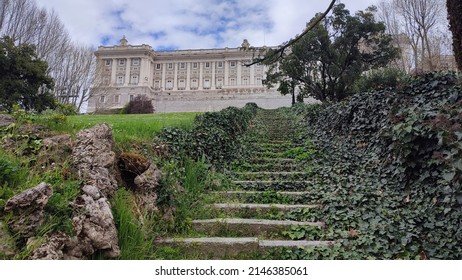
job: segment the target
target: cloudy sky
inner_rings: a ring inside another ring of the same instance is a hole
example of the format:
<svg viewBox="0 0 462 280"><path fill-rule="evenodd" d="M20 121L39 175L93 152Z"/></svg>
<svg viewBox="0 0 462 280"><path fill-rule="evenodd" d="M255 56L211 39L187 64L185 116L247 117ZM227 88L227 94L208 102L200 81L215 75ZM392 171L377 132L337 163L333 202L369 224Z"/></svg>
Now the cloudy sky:
<svg viewBox="0 0 462 280"><path fill-rule="evenodd" d="M279 45L302 31L306 23L318 12L324 12L331 0L77 0L36 0L39 6L55 10L67 28L71 36L75 41L95 46L116 44L124 34L131 44L149 44L156 50L169 49L194 49L201 48L234 47L239 46L244 38L248 39L251 45L256 46L269 45ZM341 0L351 12L364 9L371 5L376 4L378 0Z"/></svg>

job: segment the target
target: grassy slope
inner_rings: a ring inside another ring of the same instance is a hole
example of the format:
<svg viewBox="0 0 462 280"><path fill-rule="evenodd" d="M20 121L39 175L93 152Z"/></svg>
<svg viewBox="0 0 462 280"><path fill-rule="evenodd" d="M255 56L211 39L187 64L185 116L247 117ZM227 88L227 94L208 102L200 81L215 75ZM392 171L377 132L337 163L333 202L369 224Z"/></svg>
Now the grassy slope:
<svg viewBox="0 0 462 280"><path fill-rule="evenodd" d="M154 114L132 115L80 115L67 117L67 124L55 127L55 129L59 131L73 134L84 128L89 128L97 124L104 123L111 125L113 129L113 133L116 143L125 143L145 141L151 140L154 134L165 127L179 127L183 128L191 126L194 118L198 113L164 113Z"/></svg>
<svg viewBox="0 0 462 280"><path fill-rule="evenodd" d="M45 181L52 184L54 193L46 210L46 220L44 224L37 232L37 237L45 235L49 232L59 231L72 232L72 226L68 223L71 213L68 203L78 195L75 191L79 181L63 175L68 173L69 162L64 154L53 168L41 167L38 163L36 153L30 153L30 146L34 141L30 142L28 137L21 136L21 131L0 131L0 141L3 137L12 137L17 143L14 152L0 149L0 209L4 206L7 200L20 192L33 186L39 182ZM74 135L82 129L92 127L97 124L106 123L112 126L114 137L118 147L123 149L137 143L151 143L154 135L165 127L179 127L186 128L191 126L197 113L168 113L164 114L134 115L82 115L63 118L55 118L48 116L34 116L34 122L40 123L59 133L68 133ZM122 210L130 206L129 200L127 195L120 197L115 210L119 216ZM133 247L139 247L139 242L130 243L122 242L125 246L129 247L124 254L132 252ZM26 258L29 251L25 247L20 250L14 258ZM149 257L149 253L137 249L138 257ZM124 255L120 258L132 259L137 257L132 255ZM120 199L125 200L127 204L125 208L121 206ZM7 222L6 218L0 212L0 221ZM132 239L134 235L132 231L128 239ZM0 260L6 257L0 253ZM128 219L128 223L138 222ZM120 222L121 217L117 216Z"/></svg>

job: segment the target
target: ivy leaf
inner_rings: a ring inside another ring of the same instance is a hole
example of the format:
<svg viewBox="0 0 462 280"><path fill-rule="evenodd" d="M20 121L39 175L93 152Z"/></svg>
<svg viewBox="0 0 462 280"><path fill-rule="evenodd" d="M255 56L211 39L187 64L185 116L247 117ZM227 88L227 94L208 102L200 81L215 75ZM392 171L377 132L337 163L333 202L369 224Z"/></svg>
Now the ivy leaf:
<svg viewBox="0 0 462 280"><path fill-rule="evenodd" d="M462 140L462 132L458 131L454 132L455 135L456 136L458 141Z"/></svg>
<svg viewBox="0 0 462 280"><path fill-rule="evenodd" d="M457 169L462 171L462 159L460 159L454 163L453 166Z"/></svg>
<svg viewBox="0 0 462 280"><path fill-rule="evenodd" d="M448 182L452 181L455 175L455 172L447 172L442 174L443 179L447 181Z"/></svg>

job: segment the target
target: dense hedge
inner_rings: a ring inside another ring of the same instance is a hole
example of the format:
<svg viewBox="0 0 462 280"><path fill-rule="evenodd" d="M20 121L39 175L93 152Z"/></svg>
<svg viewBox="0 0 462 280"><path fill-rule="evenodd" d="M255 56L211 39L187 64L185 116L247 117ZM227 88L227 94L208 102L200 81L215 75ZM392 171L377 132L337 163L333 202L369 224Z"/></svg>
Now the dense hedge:
<svg viewBox="0 0 462 280"><path fill-rule="evenodd" d="M242 142L241 137L246 131L250 123L257 111L257 104L250 103L241 109L234 107L229 107L218 112L209 112L197 116L194 122L192 129L187 130L175 128L164 128L158 136L158 141L166 143L171 151L177 155L185 155L194 159L199 159L204 157L210 162L219 165L229 162L239 157L242 151Z"/></svg>
<svg viewBox="0 0 462 280"><path fill-rule="evenodd" d="M320 178L326 178L323 191L327 194L323 202L325 206L323 210L329 225L348 233L342 243L342 258L401 258L462 259L462 89L455 74L428 74L411 81L409 85L399 90L358 94L349 101L337 104L316 106L314 110L301 110L309 123L309 136L326 155L318 161L323 167L316 170Z"/></svg>

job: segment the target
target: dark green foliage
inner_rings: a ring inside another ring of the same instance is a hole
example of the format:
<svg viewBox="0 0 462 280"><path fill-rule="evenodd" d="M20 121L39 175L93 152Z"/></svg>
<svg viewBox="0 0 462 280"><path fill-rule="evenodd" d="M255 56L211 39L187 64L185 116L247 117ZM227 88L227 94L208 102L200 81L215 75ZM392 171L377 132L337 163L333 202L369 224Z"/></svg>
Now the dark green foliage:
<svg viewBox="0 0 462 280"><path fill-rule="evenodd" d="M27 44L23 44L16 46L11 38L7 37L0 38L0 111L5 110L10 112L15 104L28 111L32 110L41 111L55 106L55 101L51 93L54 85L52 78L47 74L48 66L46 62L39 59L36 54L35 46Z"/></svg>
<svg viewBox="0 0 462 280"><path fill-rule="evenodd" d="M124 114L149 114L154 112L154 108L152 104L152 101L145 95L138 95L132 100L123 108L121 113Z"/></svg>
<svg viewBox="0 0 462 280"><path fill-rule="evenodd" d="M347 259L366 258L393 259L397 258L414 259L462 259L462 189L461 185L462 173L462 90L455 75L428 74L414 79L400 91L381 91L356 95L350 101L326 107L310 125L311 135L320 150L330 151L319 159L319 166L314 170L322 179L321 183L324 187L323 211L329 225L346 233L341 242L342 254L338 257Z"/></svg>
<svg viewBox="0 0 462 280"><path fill-rule="evenodd" d="M358 11L354 16L346 9L344 4L338 4L333 8L332 15L328 17L309 32L299 41L293 45L290 52L277 61L270 61L272 64L267 74L266 85L279 84L281 93L285 94L290 93L294 94L296 86L300 89L300 96L309 96L321 101L340 101L350 96L354 93L353 85L363 72L372 69L384 67L398 55L397 49L392 46L390 36L385 33L385 24L376 22L374 15L376 8L371 7L364 11ZM309 24L317 19L316 16Z"/></svg>
<svg viewBox="0 0 462 280"><path fill-rule="evenodd" d="M58 113L67 116L76 115L80 112L78 112L76 107L72 104L67 104L57 103L56 106L55 111Z"/></svg>
<svg viewBox="0 0 462 280"><path fill-rule="evenodd" d="M397 69L391 68L386 68L382 69L379 69L364 73L356 82L354 86L355 88L355 92L370 92L387 89L395 89L404 83L405 83L408 78L404 73Z"/></svg>
<svg viewBox="0 0 462 280"><path fill-rule="evenodd" d="M182 154L197 160L204 157L210 162L216 164L221 164L229 162L238 157L242 151L242 142L240 138L247 129L251 120L255 116L257 108L255 104L249 104L241 109L230 107L218 112L210 112L197 116L194 122L192 129L188 130L169 128L164 129L158 136L160 141L167 143L171 151L175 152L177 155Z"/></svg>

